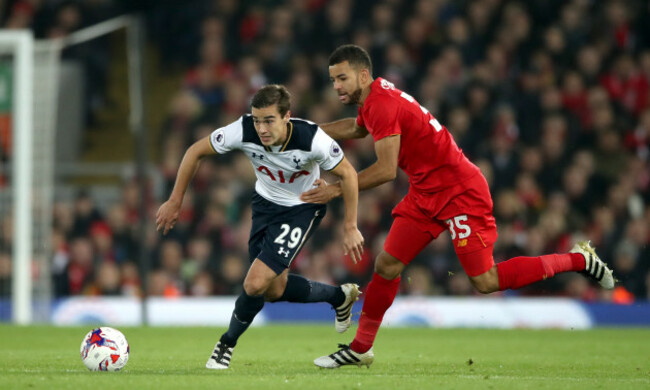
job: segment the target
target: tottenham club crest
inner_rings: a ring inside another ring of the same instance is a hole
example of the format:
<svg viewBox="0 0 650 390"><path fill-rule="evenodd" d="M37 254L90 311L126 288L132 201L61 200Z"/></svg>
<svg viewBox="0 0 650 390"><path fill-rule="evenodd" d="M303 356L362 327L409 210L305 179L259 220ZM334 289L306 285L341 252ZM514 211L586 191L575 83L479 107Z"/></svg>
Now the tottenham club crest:
<svg viewBox="0 0 650 390"><path fill-rule="evenodd" d="M213 143L220 146L223 146L225 142L225 134L223 130L219 130L215 132L214 132L212 136L213 138Z"/></svg>
<svg viewBox="0 0 650 390"><path fill-rule="evenodd" d="M297 155L292 155L292 160L295 165L295 169L297 170L301 170L302 168L300 162L301 164L301 159L296 156Z"/></svg>
<svg viewBox="0 0 650 390"><path fill-rule="evenodd" d="M337 157L341 155L342 153L341 147L340 147L336 141L333 141L331 146L330 149L330 155L333 157Z"/></svg>

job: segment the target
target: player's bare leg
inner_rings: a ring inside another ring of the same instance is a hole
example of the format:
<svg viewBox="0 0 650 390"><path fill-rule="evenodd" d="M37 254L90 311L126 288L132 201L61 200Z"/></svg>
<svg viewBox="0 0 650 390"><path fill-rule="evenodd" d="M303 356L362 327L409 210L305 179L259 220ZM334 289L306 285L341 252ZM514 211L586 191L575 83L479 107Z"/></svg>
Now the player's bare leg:
<svg viewBox="0 0 650 390"><path fill-rule="evenodd" d="M382 251L377 257L375 263L375 267L374 271L385 279L392 280L400 276L405 266L401 261L384 251Z"/></svg>
<svg viewBox="0 0 650 390"><path fill-rule="evenodd" d="M264 294L265 300L268 302L272 302L276 301L281 298L285 291L287 286L288 276L288 269L282 273L272 280L270 284L266 290Z"/></svg>
<svg viewBox="0 0 650 390"><path fill-rule="evenodd" d="M480 292L484 294L493 293L491 292L499 291L499 278L497 269L496 264L486 272L480 275L469 278L473 286Z"/></svg>

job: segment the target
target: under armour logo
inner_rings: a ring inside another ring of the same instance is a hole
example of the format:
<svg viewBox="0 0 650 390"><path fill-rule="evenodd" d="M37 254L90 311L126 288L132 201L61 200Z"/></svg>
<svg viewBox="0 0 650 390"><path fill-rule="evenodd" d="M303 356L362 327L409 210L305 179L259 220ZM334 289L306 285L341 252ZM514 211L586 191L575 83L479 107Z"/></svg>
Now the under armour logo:
<svg viewBox="0 0 650 390"><path fill-rule="evenodd" d="M278 254L282 255L286 258L289 256L290 252L288 249L285 252L284 247L280 247Z"/></svg>
<svg viewBox="0 0 650 390"><path fill-rule="evenodd" d="M296 165L296 169L301 169L301 166L299 164L301 160L302 159L298 159L295 155L293 158L293 161Z"/></svg>
<svg viewBox="0 0 650 390"><path fill-rule="evenodd" d="M259 158L259 160L263 160L264 156L265 155L255 153L254 151L252 154L252 158Z"/></svg>

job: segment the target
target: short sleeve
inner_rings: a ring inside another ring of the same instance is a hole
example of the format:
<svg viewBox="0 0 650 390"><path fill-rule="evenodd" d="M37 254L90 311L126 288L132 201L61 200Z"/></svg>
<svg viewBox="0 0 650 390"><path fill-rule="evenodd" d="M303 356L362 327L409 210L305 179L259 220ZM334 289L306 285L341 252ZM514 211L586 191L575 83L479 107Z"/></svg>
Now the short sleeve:
<svg viewBox="0 0 650 390"><path fill-rule="evenodd" d="M361 116L361 112L360 109L356 118L356 125L360 127L365 127L365 123L364 122L362 114Z"/></svg>
<svg viewBox="0 0 650 390"><path fill-rule="evenodd" d="M312 152L315 160L321 168L328 171L333 169L340 164L344 156L342 149L336 141L330 137L319 127L312 142Z"/></svg>
<svg viewBox="0 0 650 390"><path fill-rule="evenodd" d="M210 136L210 144L217 154L223 154L236 149L240 149L242 145L243 131L242 120L241 116L238 120L226 126L213 131Z"/></svg>
<svg viewBox="0 0 650 390"><path fill-rule="evenodd" d="M365 126L375 141L376 141L389 136L401 134L401 129L398 118L400 109L400 105L395 103L389 96L382 96L369 103L369 104L365 112Z"/></svg>

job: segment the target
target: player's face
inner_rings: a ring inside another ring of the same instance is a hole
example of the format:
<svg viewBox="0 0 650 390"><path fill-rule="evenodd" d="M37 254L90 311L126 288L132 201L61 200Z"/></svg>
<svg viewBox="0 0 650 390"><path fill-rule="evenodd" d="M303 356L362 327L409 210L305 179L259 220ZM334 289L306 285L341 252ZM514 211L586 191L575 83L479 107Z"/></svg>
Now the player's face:
<svg viewBox="0 0 650 390"><path fill-rule="evenodd" d="M286 139L287 135L287 124L290 118L290 112L288 111L284 117L279 113L277 104L262 108L257 108L253 107L251 113L253 118L254 126L263 145L267 146L278 145L282 145Z"/></svg>
<svg viewBox="0 0 650 390"><path fill-rule="evenodd" d="M359 79L359 73L350 65L348 61L345 61L340 63L332 65L329 68L330 80L332 81L334 90L337 92L339 99L343 104L350 105L358 104L361 98L362 90Z"/></svg>

